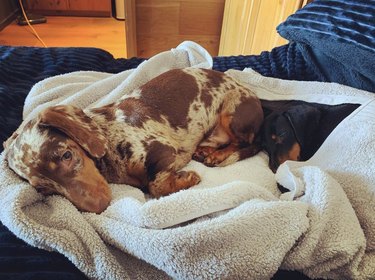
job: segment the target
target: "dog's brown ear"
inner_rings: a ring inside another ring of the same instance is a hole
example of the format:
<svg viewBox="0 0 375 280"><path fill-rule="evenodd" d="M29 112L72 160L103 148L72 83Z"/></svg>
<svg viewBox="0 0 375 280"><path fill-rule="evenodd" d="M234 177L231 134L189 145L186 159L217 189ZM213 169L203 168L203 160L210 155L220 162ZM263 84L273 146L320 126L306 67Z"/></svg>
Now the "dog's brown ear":
<svg viewBox="0 0 375 280"><path fill-rule="evenodd" d="M62 105L48 108L39 114L39 125L53 127L63 132L75 141L92 156L96 158L104 157L107 149L107 140L102 134L101 130L95 121L88 116L80 109L73 106Z"/></svg>

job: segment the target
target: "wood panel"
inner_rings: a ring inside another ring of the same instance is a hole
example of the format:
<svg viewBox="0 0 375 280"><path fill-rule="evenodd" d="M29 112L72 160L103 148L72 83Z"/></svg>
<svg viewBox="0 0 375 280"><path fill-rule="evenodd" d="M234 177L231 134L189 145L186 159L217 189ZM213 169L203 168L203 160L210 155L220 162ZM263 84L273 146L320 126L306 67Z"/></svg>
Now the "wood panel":
<svg viewBox="0 0 375 280"><path fill-rule="evenodd" d="M176 46L183 41L190 40L197 42L207 49L211 55L217 55L218 53L221 29L225 0L208 0L204 1L196 0L136 0L137 55L143 57L150 57L160 52L168 50Z"/></svg>
<svg viewBox="0 0 375 280"><path fill-rule="evenodd" d="M26 8L31 11L45 15L61 15L84 16L106 16L106 17L111 15L111 0L23 0Z"/></svg>
<svg viewBox="0 0 375 280"><path fill-rule="evenodd" d="M125 16L125 30L126 36L125 41L126 39L126 57L128 58L137 56L137 39L136 32L137 34L136 22L135 1L136 0L124 0Z"/></svg>
<svg viewBox="0 0 375 280"><path fill-rule="evenodd" d="M293 13L301 7L302 0L226 0L220 44L219 55L259 54L261 51L270 50L274 47L288 42L278 35L276 29L277 25L284 21L289 15Z"/></svg>
<svg viewBox="0 0 375 280"><path fill-rule="evenodd" d="M251 0L226 0L225 7L220 44L219 55L243 54L246 53L246 46L251 46L253 41L253 36L256 25L259 7L260 2Z"/></svg>
<svg viewBox="0 0 375 280"><path fill-rule="evenodd" d="M204 1L196 2L192 1L188 2L186 1L180 3L180 15L179 30L180 34L189 35L217 35L221 33L222 20L223 14L223 7L221 1L214 2Z"/></svg>
<svg viewBox="0 0 375 280"><path fill-rule="evenodd" d="M255 28L253 42L251 46L251 54L258 54L265 50L270 50L274 47L287 43L287 40L283 39L276 31L276 27L282 22L291 14L298 10L300 6L300 1L296 1L284 0L280 1L270 0L262 0L259 10L258 17L258 21Z"/></svg>

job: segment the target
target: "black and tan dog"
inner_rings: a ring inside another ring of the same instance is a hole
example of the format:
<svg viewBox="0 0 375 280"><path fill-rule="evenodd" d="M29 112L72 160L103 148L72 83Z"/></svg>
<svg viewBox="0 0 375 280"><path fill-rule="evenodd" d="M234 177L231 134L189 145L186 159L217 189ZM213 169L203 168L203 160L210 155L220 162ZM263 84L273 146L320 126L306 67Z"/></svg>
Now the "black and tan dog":
<svg viewBox="0 0 375 280"><path fill-rule="evenodd" d="M359 106L358 104L349 104L329 105L292 100L290 101L273 101L261 100L265 118L258 141L269 156L269 167L275 173L280 164L288 160L304 161L312 157L332 131L339 123Z"/></svg>

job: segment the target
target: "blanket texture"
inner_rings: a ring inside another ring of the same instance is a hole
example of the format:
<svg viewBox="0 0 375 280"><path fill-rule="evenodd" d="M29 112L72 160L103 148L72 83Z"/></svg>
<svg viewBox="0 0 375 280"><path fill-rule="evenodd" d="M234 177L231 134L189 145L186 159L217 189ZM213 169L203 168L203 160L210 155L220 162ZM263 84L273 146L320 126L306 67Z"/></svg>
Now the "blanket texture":
<svg viewBox="0 0 375 280"><path fill-rule="evenodd" d="M267 156L261 153L254 157L226 167L209 168L193 161L185 169L195 170L202 176L202 182L195 187L156 200L148 197L139 190L127 185L111 185L113 201L103 214L81 213L66 199L58 195L45 197L19 178L7 167L4 155L0 155L0 220L16 235L32 245L64 254L89 277L95 279L167 279L171 277L181 279L268 279L280 268L300 271L313 278L326 277L337 279L373 279L375 275L375 164L374 155L375 124L374 120L375 104L373 94L336 84L288 81L263 77L249 68L242 71L231 70L226 72L248 86L262 99L296 99L327 104L356 103L362 104L334 130L314 156L308 162L287 162L280 166L276 176L267 168ZM161 73L173 68L193 67L212 68L212 59L204 49L192 42L185 42L175 49L160 54L144 62L136 69L115 74L81 71L49 78L35 85L25 101L24 120L35 117L40 110L55 104L72 104L82 108L101 106L116 100ZM277 181L291 191L281 195L278 190Z"/></svg>

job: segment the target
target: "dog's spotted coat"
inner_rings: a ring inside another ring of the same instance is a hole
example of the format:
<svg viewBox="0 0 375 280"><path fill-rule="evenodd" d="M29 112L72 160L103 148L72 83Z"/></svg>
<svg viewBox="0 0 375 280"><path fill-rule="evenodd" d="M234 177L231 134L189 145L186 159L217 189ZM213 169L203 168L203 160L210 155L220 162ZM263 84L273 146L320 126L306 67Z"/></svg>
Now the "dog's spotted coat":
<svg viewBox="0 0 375 280"><path fill-rule="evenodd" d="M211 70L189 68L168 71L158 76L117 102L98 108L83 111L73 106L59 106L51 107L40 113L37 119L31 121L18 131L5 143L6 157L11 168L19 175L29 181L31 185L46 194L58 193L66 197L81 210L101 213L108 205L112 196L107 183L123 183L148 190L153 196L158 197L191 187L201 181L197 173L190 171L180 171L193 157L212 167L220 164L232 154L246 151L246 156L254 155L259 149L252 144L263 120L263 113L259 99L248 89L225 74Z"/></svg>

